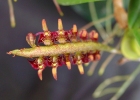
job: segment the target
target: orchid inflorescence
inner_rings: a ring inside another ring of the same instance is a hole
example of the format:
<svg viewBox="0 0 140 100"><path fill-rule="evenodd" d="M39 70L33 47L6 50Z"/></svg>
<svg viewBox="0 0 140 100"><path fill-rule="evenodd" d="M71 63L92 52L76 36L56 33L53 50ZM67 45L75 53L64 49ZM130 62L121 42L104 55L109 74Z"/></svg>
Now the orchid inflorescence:
<svg viewBox="0 0 140 100"><path fill-rule="evenodd" d="M34 60L28 60L31 65L33 68L38 70L38 75L41 81L42 79L42 72L46 67L52 67L52 72L54 79L58 80L57 79L57 68L63 65L66 65L68 69L71 69L71 63L73 64L77 64L78 66L78 68L81 74L84 74L84 70L82 64L83 63L87 63L90 61L95 61L100 59L100 51L97 49L101 47L102 46L97 47L97 43L99 45L97 42L98 38L98 33L95 31L94 30L92 31L88 34L86 30L83 30L79 32L77 30L77 26L75 25L73 25L72 29L71 29L67 31L63 29L63 25L61 19L58 19L58 31L49 31L46 22L44 18L42 21L42 24L43 32L39 32L35 34L29 33L27 34L26 39L27 43L33 48L26 48L13 50L7 53L10 54L11 54L29 58L31 58ZM38 36L39 36L37 45L35 44L37 35ZM42 46L38 44L43 43L44 45Z"/></svg>

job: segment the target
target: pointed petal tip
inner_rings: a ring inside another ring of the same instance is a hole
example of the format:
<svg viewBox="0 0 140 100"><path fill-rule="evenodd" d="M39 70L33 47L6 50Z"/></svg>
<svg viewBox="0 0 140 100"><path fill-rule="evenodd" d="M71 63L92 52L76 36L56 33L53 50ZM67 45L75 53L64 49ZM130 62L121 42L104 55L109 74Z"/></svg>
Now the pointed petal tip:
<svg viewBox="0 0 140 100"><path fill-rule="evenodd" d="M39 69L38 72L38 76L41 81L42 81L43 77L42 79L42 73L43 69Z"/></svg>
<svg viewBox="0 0 140 100"><path fill-rule="evenodd" d="M55 79L56 80L57 80L57 76L53 78Z"/></svg>
<svg viewBox="0 0 140 100"><path fill-rule="evenodd" d="M94 38L98 38L98 33L96 32L95 31Z"/></svg>
<svg viewBox="0 0 140 100"><path fill-rule="evenodd" d="M86 37L87 35L87 31L85 30L83 30L83 36Z"/></svg>
<svg viewBox="0 0 140 100"><path fill-rule="evenodd" d="M77 32L77 28L76 24L74 24L72 30L72 32Z"/></svg>
<svg viewBox="0 0 140 100"><path fill-rule="evenodd" d="M61 19L58 19L58 30L63 30L63 26L62 21Z"/></svg>
<svg viewBox="0 0 140 100"><path fill-rule="evenodd" d="M47 28L46 20L44 19L42 19L42 27L43 31L48 31L48 26Z"/></svg>
<svg viewBox="0 0 140 100"><path fill-rule="evenodd" d="M44 20L46 19L42 19L42 22L46 21Z"/></svg>
<svg viewBox="0 0 140 100"><path fill-rule="evenodd" d="M71 63L70 62L66 62L67 67L70 71L71 67Z"/></svg>
<svg viewBox="0 0 140 100"><path fill-rule="evenodd" d="M84 72L83 65L81 64L79 65L78 66L78 67L80 74L84 74Z"/></svg>
<svg viewBox="0 0 140 100"><path fill-rule="evenodd" d="M53 67L52 70L52 74L55 80L57 80L57 67Z"/></svg>
<svg viewBox="0 0 140 100"><path fill-rule="evenodd" d="M9 52L6 52L6 54L10 54L8 55L12 54L10 50Z"/></svg>
<svg viewBox="0 0 140 100"><path fill-rule="evenodd" d="M38 78L42 81L43 80L42 77L40 77Z"/></svg>

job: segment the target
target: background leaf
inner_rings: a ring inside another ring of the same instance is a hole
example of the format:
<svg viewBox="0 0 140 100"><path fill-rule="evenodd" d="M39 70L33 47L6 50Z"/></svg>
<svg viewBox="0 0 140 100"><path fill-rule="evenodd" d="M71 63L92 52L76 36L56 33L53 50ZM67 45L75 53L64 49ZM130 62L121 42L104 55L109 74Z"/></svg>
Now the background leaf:
<svg viewBox="0 0 140 100"><path fill-rule="evenodd" d="M139 44L140 46L140 29L136 29L138 28L134 29L131 29L131 31L133 34L135 38Z"/></svg>
<svg viewBox="0 0 140 100"><path fill-rule="evenodd" d="M132 46L135 46L135 43L134 45L132 41L135 39L132 32L134 31L129 30L125 30L124 36L123 36L121 44L121 49L123 56L124 56L128 59L135 60L139 58L139 55L133 50Z"/></svg>
<svg viewBox="0 0 140 100"><path fill-rule="evenodd" d="M128 24L129 28L133 34L135 38L139 44L140 46L140 28L139 30L140 24L140 0L130 0L128 12Z"/></svg>
<svg viewBox="0 0 140 100"><path fill-rule="evenodd" d="M130 0L128 12L128 22L129 28L138 28L140 25L140 0Z"/></svg>
<svg viewBox="0 0 140 100"><path fill-rule="evenodd" d="M57 0L58 4L66 6L79 4L91 2L98 1L103 1L101 0Z"/></svg>

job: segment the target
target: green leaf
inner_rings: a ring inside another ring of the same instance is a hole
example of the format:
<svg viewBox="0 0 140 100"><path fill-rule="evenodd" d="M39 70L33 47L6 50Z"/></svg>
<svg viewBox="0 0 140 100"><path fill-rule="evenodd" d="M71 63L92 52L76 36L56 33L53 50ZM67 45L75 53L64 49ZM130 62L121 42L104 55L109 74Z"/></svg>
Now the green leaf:
<svg viewBox="0 0 140 100"><path fill-rule="evenodd" d="M140 29L131 29L131 31L133 34L135 38L139 44L140 46Z"/></svg>
<svg viewBox="0 0 140 100"><path fill-rule="evenodd" d="M57 0L58 4L65 6L67 6L79 4L91 2L98 1L105 1L103 0Z"/></svg>
<svg viewBox="0 0 140 100"><path fill-rule="evenodd" d="M139 28L140 24L140 0L130 0L128 11L128 24L129 28Z"/></svg>
<svg viewBox="0 0 140 100"><path fill-rule="evenodd" d="M140 58L140 56L134 51L132 46L134 45L134 46L136 45L132 43L134 42L131 42L135 39L132 33L131 35L131 32L133 32L129 30L125 30L125 32L121 42L121 51L123 55L127 58L131 60L136 60Z"/></svg>

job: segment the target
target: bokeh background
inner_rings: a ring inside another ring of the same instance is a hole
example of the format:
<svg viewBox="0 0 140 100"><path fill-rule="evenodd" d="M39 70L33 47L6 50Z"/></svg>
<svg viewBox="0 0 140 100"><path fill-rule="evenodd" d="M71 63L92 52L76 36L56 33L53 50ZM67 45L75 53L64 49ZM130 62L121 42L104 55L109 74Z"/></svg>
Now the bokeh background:
<svg viewBox="0 0 140 100"><path fill-rule="evenodd" d="M129 74L137 67L137 63L133 62L129 62L123 65L124 66L119 66L117 63L121 56L117 56L111 61L102 77L98 75L98 70L103 61L106 59L109 53L104 53L96 69L94 74L88 77L86 73L89 67L84 67L85 71L85 75L80 75L77 66L73 65L70 71L64 65L58 69L58 81L54 80L51 72L51 68L46 68L43 72L43 81L40 81L37 75L37 71L32 68L28 63L26 58L18 57L12 57L11 55L7 55L6 52L15 49L21 48L30 47L26 42L25 37L29 32L36 33L42 31L42 27L41 22L43 18L46 19L49 29L53 31L57 29L57 22L58 18L62 19L65 31L71 29L73 24L76 24L80 28L89 22L83 18L73 11L71 7L60 6L64 13L64 17L60 17L52 1L53 0L19 0L15 4L13 2L16 21L16 27L11 29L10 22L9 13L8 0L0 0L0 100L109 100L113 95L112 93L101 98L96 99L92 97L92 94L99 84L103 82L107 78L112 77L116 75L125 75ZM140 100L140 90L139 86L140 82L139 75L135 80L129 87L124 94L119 100ZM116 84L113 86L121 86L122 82ZM88 30L89 31L95 28L93 27ZM114 40L117 42L118 39Z"/></svg>

